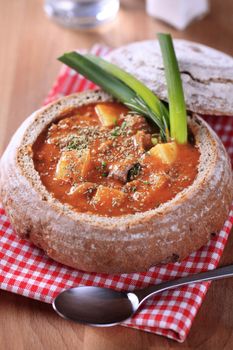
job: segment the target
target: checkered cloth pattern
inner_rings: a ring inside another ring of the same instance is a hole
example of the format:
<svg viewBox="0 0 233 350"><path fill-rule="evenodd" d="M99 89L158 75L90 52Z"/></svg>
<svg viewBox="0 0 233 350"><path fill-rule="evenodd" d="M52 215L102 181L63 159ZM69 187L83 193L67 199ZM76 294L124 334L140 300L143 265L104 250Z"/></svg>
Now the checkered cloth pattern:
<svg viewBox="0 0 233 350"><path fill-rule="evenodd" d="M212 237L208 244L192 254L182 263L174 263L152 268L148 272L115 275L91 273L87 273L69 268L50 259L42 251L28 242L17 237L2 207L0 207L0 288L12 292L45 302L50 304L53 299L62 290L76 286L95 286L132 291L137 288L142 288L165 281L211 269L216 267L222 254L233 223L233 209L220 233ZM206 282L186 286L176 290L167 291L146 301L136 315L122 325L158 334L183 342L188 334L195 316L211 283ZM44 103L48 103L60 97L70 93L94 88L94 85L67 67L63 66L58 78ZM233 118L227 117L206 117L207 120L220 136L233 160ZM96 44L91 51L95 54L105 54L109 49Z"/></svg>

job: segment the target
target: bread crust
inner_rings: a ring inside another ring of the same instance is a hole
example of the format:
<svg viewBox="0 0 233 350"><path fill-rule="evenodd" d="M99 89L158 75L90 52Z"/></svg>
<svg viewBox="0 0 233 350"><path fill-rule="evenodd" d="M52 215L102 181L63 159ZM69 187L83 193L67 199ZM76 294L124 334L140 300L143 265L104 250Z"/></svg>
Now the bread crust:
<svg viewBox="0 0 233 350"><path fill-rule="evenodd" d="M48 256L59 262L80 270L110 273L115 273L144 271L154 265L165 262L179 261L206 243L209 239L211 234L219 231L228 215L233 196L233 181L230 160L220 140L214 132L199 116L195 115L189 118L189 125L194 135L201 154L198 174L192 185L182 191L171 200L152 210L120 217L102 217L97 215L75 212L70 205L61 203L47 191L33 165L32 152L32 146L38 136L45 127L69 109L93 102L111 100L110 96L100 91L88 92L75 94L63 98L33 113L20 127L12 138L0 162L0 194L3 205L14 228L19 236L29 240L46 252Z"/></svg>
<svg viewBox="0 0 233 350"><path fill-rule="evenodd" d="M174 39L174 43L183 85L187 110L200 114L221 115L233 115L233 58L219 51L201 44L189 41L178 39ZM160 47L157 40L148 40L131 43L113 50L106 56L107 59L132 74L146 85L162 100L168 100L167 88Z"/></svg>

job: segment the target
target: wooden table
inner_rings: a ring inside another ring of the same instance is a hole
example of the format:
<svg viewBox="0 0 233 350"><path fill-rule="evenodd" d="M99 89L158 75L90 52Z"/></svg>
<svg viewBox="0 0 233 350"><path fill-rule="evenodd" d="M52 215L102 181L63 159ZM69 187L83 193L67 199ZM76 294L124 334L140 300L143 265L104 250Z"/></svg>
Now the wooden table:
<svg viewBox="0 0 233 350"><path fill-rule="evenodd" d="M212 9L211 14L201 21L193 23L189 28L182 32L175 31L162 23L150 18L144 13L144 0L128 0L122 1L121 11L116 21L97 32L85 32L71 31L57 26L44 16L41 0L0 0L0 75L1 79L0 90L0 153L4 149L11 135L28 114L40 106L57 75L60 65L55 58L65 51L83 47L88 48L94 43L99 42L115 47L132 41L153 38L157 31L170 31L174 36L200 42L209 45L233 55L233 0L211 0ZM0 349L14 350L61 349L109 350L124 349L183 349L233 349L233 278L213 283L201 308L195 320L188 338L185 343L180 344L155 335L122 327L117 327L106 329L99 329L82 326L61 319L52 311L51 306L0 290ZM228 243L221 264L233 263L233 236Z"/></svg>

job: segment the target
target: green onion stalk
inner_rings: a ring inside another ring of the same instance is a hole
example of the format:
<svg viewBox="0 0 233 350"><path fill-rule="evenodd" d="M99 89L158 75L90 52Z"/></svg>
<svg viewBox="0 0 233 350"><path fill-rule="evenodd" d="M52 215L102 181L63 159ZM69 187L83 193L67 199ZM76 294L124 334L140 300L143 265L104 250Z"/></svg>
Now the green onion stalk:
<svg viewBox="0 0 233 350"><path fill-rule="evenodd" d="M174 48L172 39L170 34L164 34L160 33L158 36L160 46L162 54L168 91L169 110L170 132L171 138L175 140L178 143L182 144L187 143L187 118L185 102L183 88L177 60Z"/></svg>
<svg viewBox="0 0 233 350"><path fill-rule="evenodd" d="M168 90L169 111L164 103L149 89L141 82L133 76L117 66L101 58L89 54L83 55L76 52L72 52L66 53L58 59L90 80L124 104L134 112L140 113L150 119L156 124L160 131L161 139L165 142L169 142L171 138L179 143L183 143L187 142L187 121L184 97L181 79L171 36L168 34L158 34L159 41L162 53Z"/></svg>

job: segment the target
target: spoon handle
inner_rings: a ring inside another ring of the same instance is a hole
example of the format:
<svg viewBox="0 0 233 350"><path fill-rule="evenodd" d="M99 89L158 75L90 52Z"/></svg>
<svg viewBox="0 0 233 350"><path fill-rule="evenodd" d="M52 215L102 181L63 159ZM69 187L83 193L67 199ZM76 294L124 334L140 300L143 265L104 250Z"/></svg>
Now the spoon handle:
<svg viewBox="0 0 233 350"><path fill-rule="evenodd" d="M144 289L138 290L136 290L132 293L136 294L139 300L140 304L153 295L161 292L167 290L172 289L193 283L197 283L205 281L215 280L229 277L233 277L233 265L229 265L220 268L200 273L173 280L162 283L154 286L150 286Z"/></svg>

